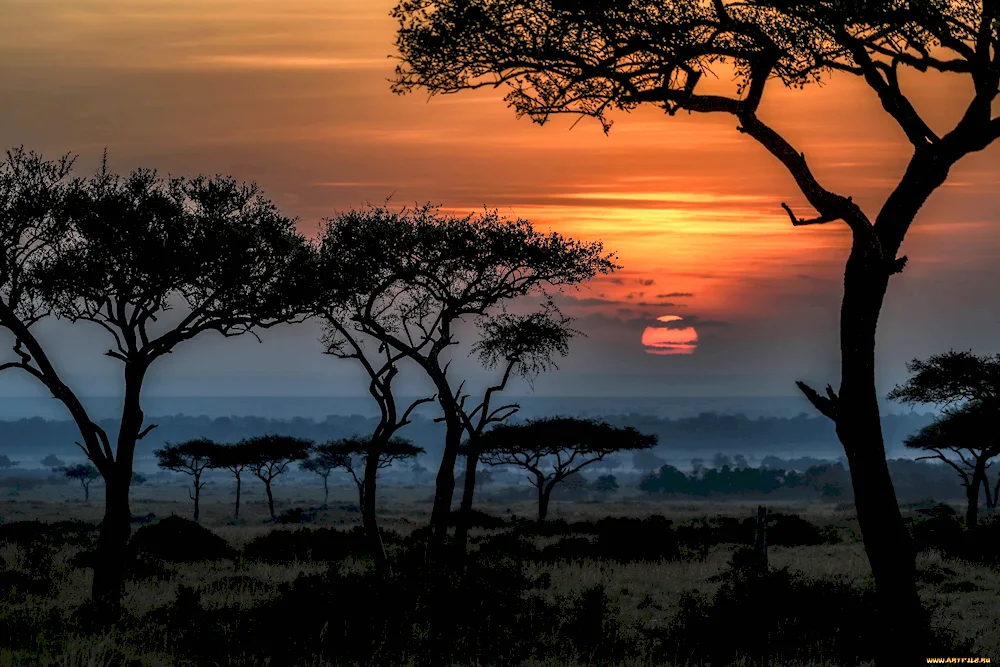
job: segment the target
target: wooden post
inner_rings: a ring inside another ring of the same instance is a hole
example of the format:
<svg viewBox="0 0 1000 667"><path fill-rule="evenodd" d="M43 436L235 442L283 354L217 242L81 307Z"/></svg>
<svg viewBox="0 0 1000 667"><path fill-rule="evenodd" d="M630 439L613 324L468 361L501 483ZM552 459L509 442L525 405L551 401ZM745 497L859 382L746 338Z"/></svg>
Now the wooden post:
<svg viewBox="0 0 1000 667"><path fill-rule="evenodd" d="M766 533L767 517L767 512L765 506L758 506L756 520L755 543L755 550L758 556L759 568L760 566L759 575L764 573L768 570L767 547Z"/></svg>

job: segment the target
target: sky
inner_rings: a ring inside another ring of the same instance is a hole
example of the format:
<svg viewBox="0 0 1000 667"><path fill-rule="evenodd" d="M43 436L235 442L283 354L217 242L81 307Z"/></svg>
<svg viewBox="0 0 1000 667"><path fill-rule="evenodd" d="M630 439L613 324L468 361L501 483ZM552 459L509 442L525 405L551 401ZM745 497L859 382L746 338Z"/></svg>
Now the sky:
<svg viewBox="0 0 1000 667"><path fill-rule="evenodd" d="M111 168L122 173L141 166L176 175L227 174L255 183L311 236L321 218L370 204L440 204L445 213L460 215L489 208L576 239L602 242L625 268L556 299L581 332L557 370L539 377L533 390L542 395L685 396L795 395L794 380L839 385L838 317L850 234L843 223L793 228L780 203L787 202L801 218L812 215L787 171L758 144L736 131L736 120L724 115L666 115L653 107L617 114L607 136L593 119L558 118L543 127L515 116L496 89L433 97L391 94L395 29L388 0L3 0L0 17L0 147L24 146L52 158L72 151L81 174L94 170L106 148ZM1000 145L962 161L918 216L901 250L911 261L891 282L878 333L877 380L881 394L906 378L905 362L953 348L1000 353L997 285L1000 280ZM907 164L908 142L863 82L843 73L801 92L770 83L759 115L803 152L824 186L854 198L873 217ZM351 362L321 356L318 324L267 330L261 338L192 340L152 370L147 391L172 395L355 395L364 393L363 375ZM44 322L40 329L74 387L84 394L116 394L122 389L118 362L100 355L109 343L97 325ZM902 86L934 129L944 131L959 117L972 89L965 77L902 72ZM30 395L42 391L25 377L0 376L0 395ZM472 362L457 358L455 368L483 383L491 379ZM403 390L420 391L424 381L414 372L400 374ZM718 90L731 89L730 76L718 70ZM532 390L516 382L512 394Z"/></svg>

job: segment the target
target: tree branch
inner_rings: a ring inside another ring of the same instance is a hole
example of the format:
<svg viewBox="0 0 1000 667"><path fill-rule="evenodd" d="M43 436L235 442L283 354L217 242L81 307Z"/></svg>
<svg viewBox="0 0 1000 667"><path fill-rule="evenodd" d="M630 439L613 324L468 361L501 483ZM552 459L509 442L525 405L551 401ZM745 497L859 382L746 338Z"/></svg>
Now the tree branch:
<svg viewBox="0 0 1000 667"><path fill-rule="evenodd" d="M801 381L796 381L796 385L809 401L820 413L837 423L838 417L838 405L839 399L830 385L826 386L827 397L820 396L816 391Z"/></svg>

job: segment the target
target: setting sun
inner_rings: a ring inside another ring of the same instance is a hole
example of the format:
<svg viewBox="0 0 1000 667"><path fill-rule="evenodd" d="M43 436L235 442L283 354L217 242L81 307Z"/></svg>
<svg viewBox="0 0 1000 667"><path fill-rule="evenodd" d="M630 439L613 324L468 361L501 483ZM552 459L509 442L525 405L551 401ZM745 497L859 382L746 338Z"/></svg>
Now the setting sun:
<svg viewBox="0 0 1000 667"><path fill-rule="evenodd" d="M647 353L661 355L693 354L697 346L698 340L697 332L693 327L661 326L652 325L647 327L643 332L641 339ZM657 322L669 323L674 322L681 322L683 318L673 315L657 317Z"/></svg>

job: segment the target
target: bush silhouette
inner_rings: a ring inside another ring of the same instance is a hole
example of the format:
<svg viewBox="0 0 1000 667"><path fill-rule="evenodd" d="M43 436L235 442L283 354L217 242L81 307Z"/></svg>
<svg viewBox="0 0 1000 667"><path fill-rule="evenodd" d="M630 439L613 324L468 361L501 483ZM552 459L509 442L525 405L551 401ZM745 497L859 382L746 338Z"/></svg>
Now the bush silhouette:
<svg viewBox="0 0 1000 667"><path fill-rule="evenodd" d="M194 521L179 516L171 516L154 523L140 527L129 541L129 550L134 557L141 560L149 557L169 562L192 562L213 560L234 559L238 552L221 537Z"/></svg>
<svg viewBox="0 0 1000 667"><path fill-rule="evenodd" d="M768 545L785 546L811 546L839 542L840 538L835 529L823 529L794 514L773 513L768 515L768 522L766 533ZM749 533L752 539L754 528L754 519L749 519L747 522Z"/></svg>
<svg viewBox="0 0 1000 667"><path fill-rule="evenodd" d="M300 507L294 507L282 512L277 518L277 522L284 525L293 524L298 524L310 522L314 520L319 508L310 508L308 511Z"/></svg>
<svg viewBox="0 0 1000 667"><path fill-rule="evenodd" d="M87 547L92 545L96 539L98 527L90 523L74 520L66 520L54 522L43 522L37 519L30 521L20 521L0 524L0 542L7 542L26 546L35 543L46 543L58 547L65 545Z"/></svg>
<svg viewBox="0 0 1000 667"><path fill-rule="evenodd" d="M960 545L964 540L963 526L957 516L940 513L929 518L913 520L910 525L915 547L919 551L937 549L948 558L958 555Z"/></svg>
<svg viewBox="0 0 1000 667"><path fill-rule="evenodd" d="M486 529L496 529L510 527L510 522L503 518L497 517L477 509L470 510L470 520L469 527L476 527ZM453 527L457 525L459 518L459 512L452 512L449 517L449 526Z"/></svg>
<svg viewBox="0 0 1000 667"><path fill-rule="evenodd" d="M253 539L245 545L242 554L244 559L276 564L286 564L297 560L301 562L312 561L335 562L351 556L367 558L369 553L363 527L356 526L347 532L327 527L315 528L277 529ZM392 530L380 529L384 545L391 546L401 542L402 538Z"/></svg>

